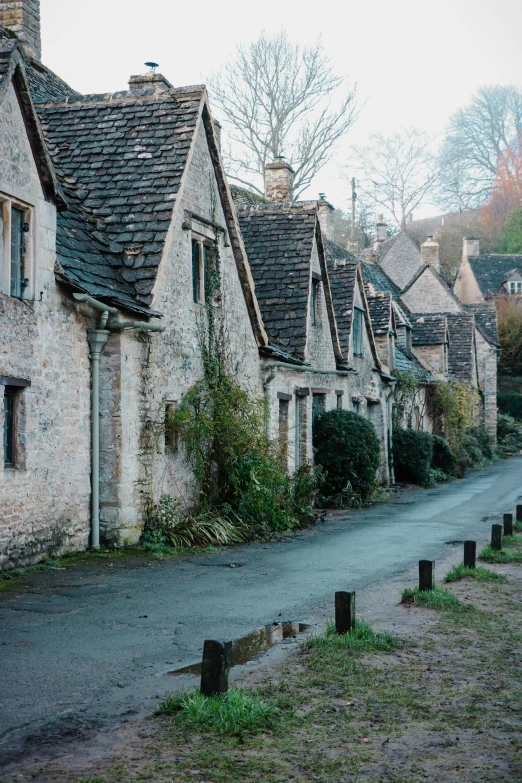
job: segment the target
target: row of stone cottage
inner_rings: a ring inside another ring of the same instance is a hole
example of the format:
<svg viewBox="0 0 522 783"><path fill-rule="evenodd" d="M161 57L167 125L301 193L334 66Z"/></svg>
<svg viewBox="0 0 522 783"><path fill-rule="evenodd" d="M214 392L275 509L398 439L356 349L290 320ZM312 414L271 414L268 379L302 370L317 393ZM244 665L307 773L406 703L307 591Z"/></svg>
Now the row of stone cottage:
<svg viewBox="0 0 522 783"><path fill-rule="evenodd" d="M219 257L220 289L213 304L225 317L234 373L252 393L268 399L270 436L287 436L289 470L312 457L312 420L318 411L337 407L356 411L372 420L381 442L380 479L393 480L390 449L395 366L417 373L427 381L452 377L483 390L487 425L494 431L497 339L494 314L488 304L461 305L441 277L436 243L429 241L420 248L403 232L388 240L381 220L374 249L359 256L333 243L332 206L325 200L292 203L292 168L281 159L266 167L266 199L228 186L205 87L176 88L155 72L131 78L126 92L81 96L40 63L39 0L0 3L0 121L1 284L0 405L4 436L4 461L0 475L0 569L36 560L46 554L97 545L98 527L102 543L137 541L147 503L165 493L188 500L194 485L181 449L165 436L165 417L202 373L198 328L204 309L205 276ZM419 413L414 426L429 428L429 421Z"/></svg>

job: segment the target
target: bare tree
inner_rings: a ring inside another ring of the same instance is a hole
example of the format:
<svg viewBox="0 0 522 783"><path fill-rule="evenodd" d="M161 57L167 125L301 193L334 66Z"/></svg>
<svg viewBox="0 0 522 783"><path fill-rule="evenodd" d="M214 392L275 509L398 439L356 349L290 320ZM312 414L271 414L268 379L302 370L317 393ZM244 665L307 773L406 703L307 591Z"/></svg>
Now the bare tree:
<svg viewBox="0 0 522 783"><path fill-rule="evenodd" d="M431 140L422 130L414 129L404 129L387 137L379 133L370 135L370 144L362 148L356 148L351 168L355 168L360 174L359 190L369 198L389 212L399 227L404 228L408 215L420 205L437 180L438 174L434 157L430 150Z"/></svg>
<svg viewBox="0 0 522 783"><path fill-rule="evenodd" d="M248 47L238 45L234 58L221 72L209 80L211 99L226 127L231 143L224 153L230 178L261 192L260 177L264 179L265 165L283 155L295 169L294 192L296 197L308 186L315 175L332 157L337 140L347 132L357 117L356 87L337 75L320 42L308 48L289 41L285 30L273 36L264 33Z"/></svg>
<svg viewBox="0 0 522 783"><path fill-rule="evenodd" d="M469 104L455 113L451 119L442 145L439 162L441 174L438 201L445 209L454 210L476 207L484 203L489 196L501 157L508 147L518 139L522 131L522 91L513 86L492 86L480 88Z"/></svg>

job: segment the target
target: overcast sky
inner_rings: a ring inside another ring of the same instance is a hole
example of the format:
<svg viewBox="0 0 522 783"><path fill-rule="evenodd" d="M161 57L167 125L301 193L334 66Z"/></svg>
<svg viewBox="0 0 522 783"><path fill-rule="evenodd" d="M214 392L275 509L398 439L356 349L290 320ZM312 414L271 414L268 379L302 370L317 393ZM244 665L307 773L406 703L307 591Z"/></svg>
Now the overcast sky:
<svg viewBox="0 0 522 783"><path fill-rule="evenodd" d="M467 101L481 84L522 84L522 0L361 0L357 2L307 2L292 0L263 0L257 4L236 0L177 2L170 0L41 0L43 49L43 61L76 89L84 93L124 90L129 76L146 71L142 63L152 59L160 64L159 70L176 86L201 83L230 58L237 42L247 43L257 37L262 28L273 33L284 27L290 36L304 43L313 43L319 34L339 73L357 82L364 108L356 125L339 147L335 162L320 172L307 195L314 197L322 190L336 206L347 208L346 185L338 175L351 143L364 144L372 131L392 132L403 126L418 126L433 134L441 134L450 115ZM435 211L429 207L422 210L422 217Z"/></svg>

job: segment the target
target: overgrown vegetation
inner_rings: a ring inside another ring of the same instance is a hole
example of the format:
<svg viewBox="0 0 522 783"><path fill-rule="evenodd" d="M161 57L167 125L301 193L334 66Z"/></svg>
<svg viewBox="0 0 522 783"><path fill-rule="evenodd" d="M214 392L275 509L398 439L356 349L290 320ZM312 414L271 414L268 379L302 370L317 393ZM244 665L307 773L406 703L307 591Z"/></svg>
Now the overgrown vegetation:
<svg viewBox="0 0 522 783"><path fill-rule="evenodd" d="M447 590L437 587L432 590L421 591L417 588L408 588L403 591L401 599L402 603L428 608L440 611L457 610L465 612L474 610L472 606L463 604L457 597Z"/></svg>
<svg viewBox="0 0 522 783"><path fill-rule="evenodd" d="M193 731L208 731L240 737L246 734L254 734L264 730L277 728L281 721L281 711L275 703L263 700L257 692L230 688L226 694L206 697L198 691L187 692L181 695L171 695L158 707L157 715L175 715L177 725Z"/></svg>
<svg viewBox="0 0 522 783"><path fill-rule="evenodd" d="M501 454L508 455L515 454L522 451L522 422L516 421L512 416L505 414L499 414L497 421L497 435L498 441L497 446L498 450Z"/></svg>
<svg viewBox="0 0 522 783"><path fill-rule="evenodd" d="M339 503L339 499L344 500L344 506L354 499L364 500L369 497L375 485L375 478L380 459L380 444L373 425L366 419L351 411L336 409L319 414L314 422L313 435L316 462L323 471L325 488L326 501Z"/></svg>
<svg viewBox="0 0 522 783"><path fill-rule="evenodd" d="M327 648L339 648L352 653L357 653L381 651L391 651L403 646L403 641L389 634L375 631L367 622L358 620L353 631L337 635L334 622L330 621L327 625L326 632L322 635L308 639L302 645L307 649L325 650Z"/></svg>
<svg viewBox="0 0 522 783"><path fill-rule="evenodd" d="M515 419L522 421L522 394L514 392L508 392L504 393L499 393L497 396L498 409L500 413L509 415Z"/></svg>
<svg viewBox="0 0 522 783"><path fill-rule="evenodd" d="M498 365L498 374L502 376L522 376L522 309L517 301L516 297L510 296L498 297L496 301L497 309L499 340L502 347L502 351Z"/></svg>
<svg viewBox="0 0 522 783"><path fill-rule="evenodd" d="M431 435L420 430L408 429L404 430L397 428L393 434L393 450L395 477L398 481L411 482L424 486L430 484L430 471L433 454L433 439Z"/></svg>
<svg viewBox="0 0 522 783"><path fill-rule="evenodd" d="M501 575L480 566L473 568L467 567L462 563L453 567L449 573L445 577L444 581L448 583L455 582L465 578L469 578L481 581L487 581L491 582L504 583L507 581L505 577Z"/></svg>
<svg viewBox="0 0 522 783"><path fill-rule="evenodd" d="M479 558L486 562L501 564L514 563L522 563L522 537L517 535L511 536L503 536L502 542L503 548L500 550L493 549L488 545L479 553Z"/></svg>

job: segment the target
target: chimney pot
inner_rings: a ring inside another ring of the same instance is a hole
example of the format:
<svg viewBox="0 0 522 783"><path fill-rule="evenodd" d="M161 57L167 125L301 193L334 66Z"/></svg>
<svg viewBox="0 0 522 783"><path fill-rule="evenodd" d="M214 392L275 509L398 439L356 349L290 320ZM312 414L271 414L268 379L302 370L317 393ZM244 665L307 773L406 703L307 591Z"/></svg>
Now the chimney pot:
<svg viewBox="0 0 522 783"><path fill-rule="evenodd" d="M469 237L463 237L463 258L476 257L480 256L480 243L479 239L471 236Z"/></svg>
<svg viewBox="0 0 522 783"><path fill-rule="evenodd" d="M374 249L376 249L380 244L386 240L387 236L387 225L384 221L382 214L378 214L378 221L376 225L375 236Z"/></svg>
<svg viewBox="0 0 522 783"><path fill-rule="evenodd" d="M266 165L265 170L265 194L266 198L273 202L282 203L291 202L293 199L293 185L295 173L291 166L283 159L283 156L276 156L276 160L272 163Z"/></svg>
<svg viewBox="0 0 522 783"><path fill-rule="evenodd" d="M40 60L41 56L40 0L0 0L0 25L16 34L26 53L31 57Z"/></svg>

